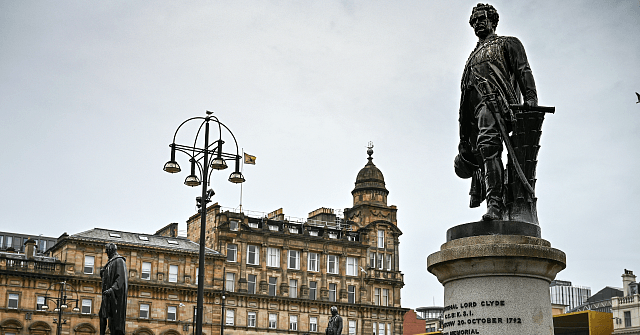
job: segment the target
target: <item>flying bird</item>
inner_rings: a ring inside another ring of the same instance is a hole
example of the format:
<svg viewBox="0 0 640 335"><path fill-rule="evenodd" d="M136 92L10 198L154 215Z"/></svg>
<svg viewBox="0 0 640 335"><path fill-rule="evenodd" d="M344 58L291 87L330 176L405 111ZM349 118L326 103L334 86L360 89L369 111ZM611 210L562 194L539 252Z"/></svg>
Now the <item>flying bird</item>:
<svg viewBox="0 0 640 335"><path fill-rule="evenodd" d="M636 95L638 99L638 102L635 103L640 103L640 94L637 92L635 92Z"/></svg>

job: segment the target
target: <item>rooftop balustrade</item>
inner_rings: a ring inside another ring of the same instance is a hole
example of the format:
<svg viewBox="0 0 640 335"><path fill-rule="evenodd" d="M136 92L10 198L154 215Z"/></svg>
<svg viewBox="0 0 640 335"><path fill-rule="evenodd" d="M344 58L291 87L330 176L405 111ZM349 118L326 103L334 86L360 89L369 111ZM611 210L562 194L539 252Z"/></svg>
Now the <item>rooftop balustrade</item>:
<svg viewBox="0 0 640 335"><path fill-rule="evenodd" d="M38 257L27 259L24 254L0 253L0 271L4 270L9 271L34 272L64 273L65 264L53 258L47 257Z"/></svg>

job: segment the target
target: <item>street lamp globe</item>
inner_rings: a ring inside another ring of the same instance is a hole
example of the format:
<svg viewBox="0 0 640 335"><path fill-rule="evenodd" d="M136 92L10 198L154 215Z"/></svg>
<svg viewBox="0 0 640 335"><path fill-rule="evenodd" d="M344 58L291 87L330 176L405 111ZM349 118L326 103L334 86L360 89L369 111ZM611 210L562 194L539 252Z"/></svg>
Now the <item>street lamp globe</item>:
<svg viewBox="0 0 640 335"><path fill-rule="evenodd" d="M213 161L212 160L211 167L216 170L223 170L227 168L228 166L226 163L226 161L220 157L216 157Z"/></svg>
<svg viewBox="0 0 640 335"><path fill-rule="evenodd" d="M233 183L242 183L246 181L241 172L237 171L236 171L232 173L229 178L229 181Z"/></svg>
<svg viewBox="0 0 640 335"><path fill-rule="evenodd" d="M186 177L184 184L191 187L195 187L200 185L200 181L198 177L195 175L188 175L190 176Z"/></svg>
<svg viewBox="0 0 640 335"><path fill-rule="evenodd" d="M163 170L169 173L177 173L181 171L181 169L179 165L176 161L167 161L169 162L165 163Z"/></svg>

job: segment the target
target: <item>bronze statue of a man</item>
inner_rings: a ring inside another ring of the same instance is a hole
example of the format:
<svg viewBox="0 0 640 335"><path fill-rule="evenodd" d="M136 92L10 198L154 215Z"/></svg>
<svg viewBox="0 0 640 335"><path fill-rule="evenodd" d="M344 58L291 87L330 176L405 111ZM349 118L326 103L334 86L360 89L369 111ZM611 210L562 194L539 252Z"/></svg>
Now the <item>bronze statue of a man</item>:
<svg viewBox="0 0 640 335"><path fill-rule="evenodd" d="M478 207L483 200L487 199L487 211L482 220L501 220L504 208L504 169L501 156L503 148L502 143L504 139L498 121L503 123L503 134L511 131L510 104L520 104L524 96L524 106L537 106L538 101L535 83L522 43L516 37L500 36L494 34L500 17L495 8L488 4L479 4L473 8L469 22L478 38L478 43L466 62L461 85L461 95L459 115L460 136L459 153L455 160L456 173L463 178L472 178L471 199L470 207ZM493 105L489 104L487 96L495 97Z"/></svg>
<svg viewBox="0 0 640 335"><path fill-rule="evenodd" d="M104 335L108 324L111 335L124 335L125 331L128 285L126 263L126 259L118 254L116 245L109 242L106 246L106 252L108 256L108 263L101 269L100 273L102 280L102 301L99 313L100 323L100 335Z"/></svg>
<svg viewBox="0 0 640 335"><path fill-rule="evenodd" d="M343 326L343 322L342 317L338 314L338 310L336 306L332 306L330 309L332 315L330 319L329 320L328 325L325 331L325 335L341 335L342 330Z"/></svg>

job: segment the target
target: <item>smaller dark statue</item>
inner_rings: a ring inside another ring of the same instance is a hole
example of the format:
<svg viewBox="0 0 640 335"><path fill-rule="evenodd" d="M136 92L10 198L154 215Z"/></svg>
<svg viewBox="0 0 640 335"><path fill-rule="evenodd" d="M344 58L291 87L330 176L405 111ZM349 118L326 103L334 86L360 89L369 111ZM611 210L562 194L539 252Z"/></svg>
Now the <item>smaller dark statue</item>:
<svg viewBox="0 0 640 335"><path fill-rule="evenodd" d="M469 23L478 38L477 45L470 55L465 66L461 86L461 95L459 115L460 137L459 152L454 161L456 174L463 179L471 178L470 207L477 207L486 199L487 211L482 220L512 220L538 224L536 209L536 199L534 195L536 159L539 147L539 141L544 113L554 111L554 107L539 107L535 81L522 44L517 38L494 34L500 18L495 8L487 4L479 4L473 8ZM503 142L507 149L508 159L506 171L502 161Z"/></svg>
<svg viewBox="0 0 640 335"><path fill-rule="evenodd" d="M111 335L124 335L125 331L127 300L128 284L126 264L126 259L118 254L116 245L110 242L106 246L106 252L108 256L108 263L101 269L100 273L102 280L102 301L99 313L100 323L100 335L105 335L107 324Z"/></svg>
<svg viewBox="0 0 640 335"><path fill-rule="evenodd" d="M338 314L338 310L336 306L332 306L330 309L332 315L330 319L329 320L328 325L325 331L325 335L341 335L343 326L343 322L342 317Z"/></svg>

